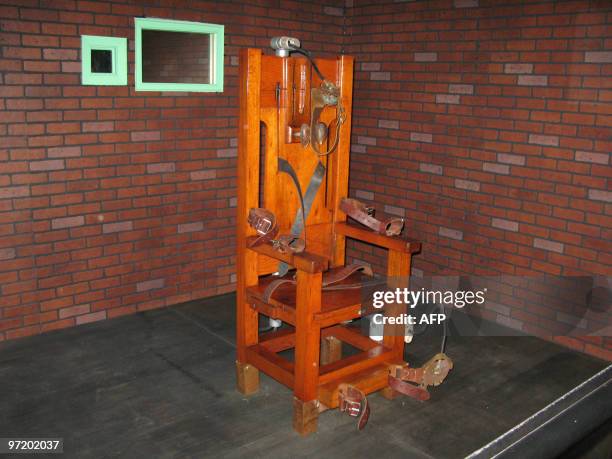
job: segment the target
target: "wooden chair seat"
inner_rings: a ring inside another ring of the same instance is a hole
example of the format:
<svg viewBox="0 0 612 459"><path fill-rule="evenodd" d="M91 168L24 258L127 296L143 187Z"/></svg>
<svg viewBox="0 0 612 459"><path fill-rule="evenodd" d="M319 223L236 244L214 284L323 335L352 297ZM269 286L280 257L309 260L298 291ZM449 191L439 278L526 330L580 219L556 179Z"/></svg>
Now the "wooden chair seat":
<svg viewBox="0 0 612 459"><path fill-rule="evenodd" d="M264 301L264 293L267 287L276 277L268 276L260 279L258 285L247 288L247 299L259 313L281 320L295 326L296 306L296 284L284 284L277 288L268 302ZM321 311L314 315L314 320L319 326L324 327L361 317L363 288L358 287L353 288L328 290L323 288L321 299ZM356 272L343 281L339 282L333 286L348 285L362 285L366 283L370 289L372 277ZM339 271L342 267L332 268L327 272Z"/></svg>

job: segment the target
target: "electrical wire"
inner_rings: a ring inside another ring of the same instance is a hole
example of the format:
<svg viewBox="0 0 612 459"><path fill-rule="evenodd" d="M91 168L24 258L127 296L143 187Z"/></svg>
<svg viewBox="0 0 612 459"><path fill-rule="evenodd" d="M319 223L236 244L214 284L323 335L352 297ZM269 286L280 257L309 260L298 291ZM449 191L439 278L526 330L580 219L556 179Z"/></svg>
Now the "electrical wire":
<svg viewBox="0 0 612 459"><path fill-rule="evenodd" d="M289 48L294 52L304 55L310 62L313 68L319 77L322 81L326 80L326 79L319 69L314 60L310 52L304 49L295 47L290 45L289 44Z"/></svg>
<svg viewBox="0 0 612 459"><path fill-rule="evenodd" d="M444 354L445 352L447 340L448 333L447 324L447 317L443 322L443 333L440 353ZM440 312L441 314L445 314L445 310L444 306L441 302L439 306L440 308Z"/></svg>

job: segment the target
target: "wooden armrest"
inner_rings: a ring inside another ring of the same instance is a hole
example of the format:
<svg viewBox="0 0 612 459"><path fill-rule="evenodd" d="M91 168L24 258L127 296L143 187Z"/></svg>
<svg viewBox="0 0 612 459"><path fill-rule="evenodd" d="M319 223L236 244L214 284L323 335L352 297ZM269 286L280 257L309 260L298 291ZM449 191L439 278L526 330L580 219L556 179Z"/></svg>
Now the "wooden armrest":
<svg viewBox="0 0 612 459"><path fill-rule="evenodd" d="M359 226L342 222L335 223L335 231L340 234L345 236L351 238L370 243L374 245L386 248L390 250L408 253L414 253L420 251L421 247L421 243L415 240L405 239L395 236L388 236L377 233Z"/></svg>
<svg viewBox="0 0 612 459"><path fill-rule="evenodd" d="M256 252L286 263L301 271L304 271L310 273L316 273L326 271L329 266L329 261L327 258L305 251L299 254L289 253L282 253L275 249L271 243L266 243L253 247L249 247L249 244L259 237L255 236L251 236L247 238L247 248Z"/></svg>

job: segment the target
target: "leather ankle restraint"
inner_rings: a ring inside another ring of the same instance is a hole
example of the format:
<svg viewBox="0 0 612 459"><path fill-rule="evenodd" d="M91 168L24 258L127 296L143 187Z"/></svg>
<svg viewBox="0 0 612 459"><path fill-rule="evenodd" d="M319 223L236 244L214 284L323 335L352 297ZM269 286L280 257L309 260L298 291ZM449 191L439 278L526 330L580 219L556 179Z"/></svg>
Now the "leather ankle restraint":
<svg viewBox="0 0 612 459"><path fill-rule="evenodd" d="M439 353L434 356L426 363L422 367L414 368L396 365L391 366L388 381L389 385L393 390L421 401L427 400L431 397L427 389L428 386L437 386L442 383L450 371L453 367L453 363L451 359L443 353ZM410 383L416 383L417 385Z"/></svg>
<svg viewBox="0 0 612 459"><path fill-rule="evenodd" d="M340 209L353 219L377 232L377 233L389 236L395 236L400 234L404 225L404 220L400 218L393 218L383 221L377 219L373 217L374 209L366 206L357 199L343 198L340 204Z"/></svg>
<svg viewBox="0 0 612 459"><path fill-rule="evenodd" d="M360 431L364 428L368 421L370 413L370 409L367 398L363 392L354 386L346 384L340 384L338 394L339 402L339 408L341 412L345 412L350 416L358 418L357 426Z"/></svg>

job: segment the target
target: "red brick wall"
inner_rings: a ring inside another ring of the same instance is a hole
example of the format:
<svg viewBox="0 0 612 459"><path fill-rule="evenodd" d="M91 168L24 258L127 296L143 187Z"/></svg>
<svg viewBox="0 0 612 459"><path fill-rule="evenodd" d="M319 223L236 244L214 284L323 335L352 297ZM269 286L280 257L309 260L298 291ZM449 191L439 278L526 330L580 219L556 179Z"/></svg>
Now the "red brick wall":
<svg viewBox="0 0 612 459"><path fill-rule="evenodd" d="M403 2L355 0L347 12L347 52L356 55L357 65L353 121L351 193L389 214L405 217L408 233L423 241L423 252L414 259L415 274L540 275L612 274L612 193L610 189L612 138L612 3L608 1L453 0ZM486 311L488 318L518 325L538 325L537 313L526 306L505 311ZM557 339L565 344L612 360L612 340L593 337L582 339ZM352 256L380 264L381 253L369 247L353 245Z"/></svg>
<svg viewBox="0 0 612 459"><path fill-rule="evenodd" d="M465 0L380 2L357 0L340 1L179 2L144 1L14 0L0 9L0 341L203 297L233 290L237 49L246 46L267 47L269 36L285 33L299 36L308 48L318 53L349 52L357 57L351 173L351 194L376 204L381 211L406 217L408 232L423 241L423 252L415 258L415 274L611 274L610 162L611 68L611 9L609 1L554 2ZM225 92L221 94L137 93L133 90L133 17L142 15L226 24ZM122 36L130 38L130 83L128 87L80 86L80 34ZM610 359L612 344L597 337L586 340L565 339L563 343ZM380 265L383 255L369 247L352 245L352 255ZM489 317L522 322L530 311L488 311Z"/></svg>
<svg viewBox="0 0 612 459"><path fill-rule="evenodd" d="M234 265L234 209L236 192L237 70L238 47L268 47L269 37L279 34L298 35L313 52L339 53L344 12L332 2L293 1L287 2L267 1L154 1L8 0L0 4L0 341L187 301L233 290ZM221 94L165 93L134 92L133 86L133 17L148 16L225 24L225 91ZM81 34L129 37L130 84L124 87L80 86L80 38Z"/></svg>

